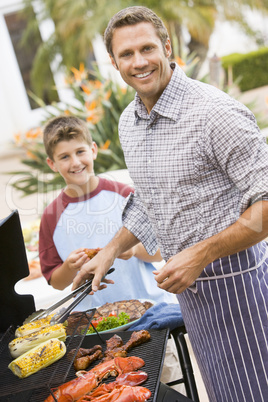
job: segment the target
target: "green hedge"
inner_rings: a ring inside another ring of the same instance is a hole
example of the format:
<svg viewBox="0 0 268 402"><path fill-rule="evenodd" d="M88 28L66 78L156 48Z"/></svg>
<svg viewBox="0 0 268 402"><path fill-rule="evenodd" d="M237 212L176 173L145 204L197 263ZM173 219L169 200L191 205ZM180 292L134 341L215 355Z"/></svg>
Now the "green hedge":
<svg viewBox="0 0 268 402"><path fill-rule="evenodd" d="M268 49L267 47L245 54L234 53L227 56L221 57L222 66L224 70L227 78L228 74L228 67L232 66L233 81L239 83L237 84L242 92L263 86L268 85Z"/></svg>

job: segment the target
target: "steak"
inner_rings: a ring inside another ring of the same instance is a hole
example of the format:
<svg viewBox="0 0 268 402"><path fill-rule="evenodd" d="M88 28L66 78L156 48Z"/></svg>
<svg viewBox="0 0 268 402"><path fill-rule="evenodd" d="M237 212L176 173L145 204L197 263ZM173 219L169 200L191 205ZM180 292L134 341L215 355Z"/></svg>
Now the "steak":
<svg viewBox="0 0 268 402"><path fill-rule="evenodd" d="M110 313L114 312L117 316L122 312L124 312L128 314L130 318L130 322L140 318L149 308L153 306L152 302L146 301L147 302L142 302L136 299L133 299L129 300L125 300L119 301L112 303L107 303L97 309L95 315L93 316L97 318L101 316L105 317L109 316Z"/></svg>

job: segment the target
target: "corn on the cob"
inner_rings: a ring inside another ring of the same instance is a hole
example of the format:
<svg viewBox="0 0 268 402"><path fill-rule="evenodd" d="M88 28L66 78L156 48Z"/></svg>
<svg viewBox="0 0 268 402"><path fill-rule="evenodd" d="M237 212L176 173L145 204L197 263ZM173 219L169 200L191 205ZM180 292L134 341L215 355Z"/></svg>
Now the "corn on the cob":
<svg viewBox="0 0 268 402"><path fill-rule="evenodd" d="M41 319L33 321L29 323L23 325L16 329L15 334L16 337L20 337L25 335L29 335L29 334L39 330L46 327L50 325L50 321L54 314Z"/></svg>
<svg viewBox="0 0 268 402"><path fill-rule="evenodd" d="M36 347L25 353L11 362L8 367L14 374L20 378L25 378L50 365L58 360L63 357L66 352L66 348L65 343L56 338L54 338L44 342Z"/></svg>
<svg viewBox="0 0 268 402"><path fill-rule="evenodd" d="M55 324L32 333L31 334L16 338L9 343L9 350L12 357L16 358L34 347L47 340L53 338L57 338L60 340L65 341L66 337L66 333L65 328L62 324Z"/></svg>

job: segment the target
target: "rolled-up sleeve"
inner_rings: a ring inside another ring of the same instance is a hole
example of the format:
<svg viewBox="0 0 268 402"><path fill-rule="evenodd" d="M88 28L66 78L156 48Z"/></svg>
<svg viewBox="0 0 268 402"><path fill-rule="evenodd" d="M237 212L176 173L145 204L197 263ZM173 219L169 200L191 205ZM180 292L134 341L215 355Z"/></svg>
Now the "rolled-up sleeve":
<svg viewBox="0 0 268 402"><path fill-rule="evenodd" d="M217 161L218 165L227 175L241 193L239 205L239 216L251 205L257 201L264 200L268 201L268 148L264 137L258 127L254 115L243 105L231 99L229 107L225 104L224 114L222 109L216 107L210 115L207 126L209 129L209 140L206 144L207 152L213 160Z"/></svg>

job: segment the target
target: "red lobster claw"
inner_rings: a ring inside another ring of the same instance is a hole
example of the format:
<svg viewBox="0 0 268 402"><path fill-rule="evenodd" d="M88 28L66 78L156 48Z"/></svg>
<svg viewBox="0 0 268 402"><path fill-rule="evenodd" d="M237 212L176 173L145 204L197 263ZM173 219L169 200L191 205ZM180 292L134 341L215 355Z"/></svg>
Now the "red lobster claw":
<svg viewBox="0 0 268 402"><path fill-rule="evenodd" d="M94 398L99 397L106 394L106 395L112 392L115 388L119 388L121 385L136 386L144 382L148 378L148 374L142 371L138 371L136 372L125 373L118 376L115 381L107 384L103 384L99 386L93 391L88 395L84 396L77 401L78 402L82 402L86 400L89 401L94 400Z"/></svg>
<svg viewBox="0 0 268 402"><path fill-rule="evenodd" d="M137 386L135 387L120 385L118 385L112 392L93 399L94 402L145 402L150 398L151 394L150 390L144 387ZM84 397L80 399L79 402L86 402L91 400L89 395Z"/></svg>

